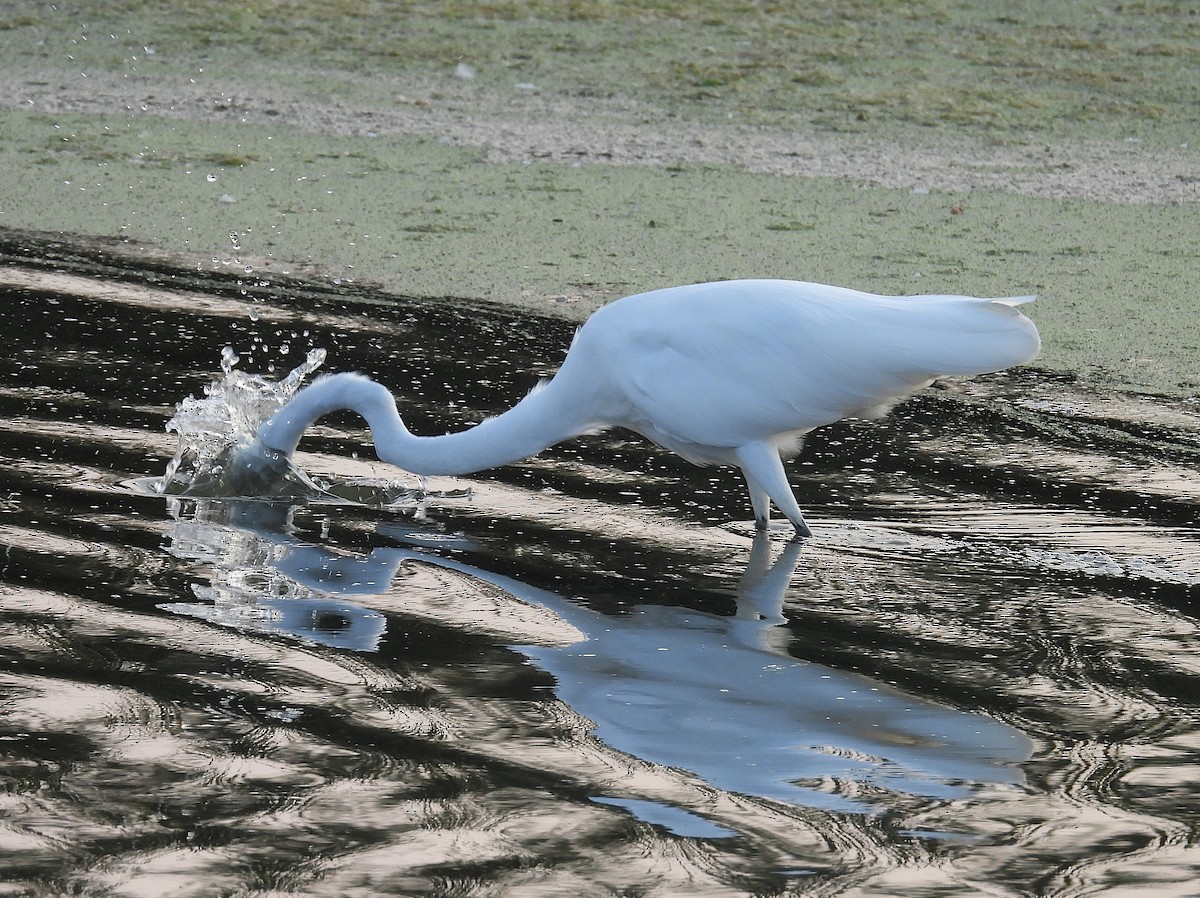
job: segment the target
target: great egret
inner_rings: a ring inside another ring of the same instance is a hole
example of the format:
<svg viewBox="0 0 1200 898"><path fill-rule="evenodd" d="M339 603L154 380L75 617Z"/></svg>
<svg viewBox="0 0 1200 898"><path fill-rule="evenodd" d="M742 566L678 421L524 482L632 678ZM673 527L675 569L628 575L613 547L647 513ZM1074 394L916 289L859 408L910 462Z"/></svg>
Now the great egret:
<svg viewBox="0 0 1200 898"><path fill-rule="evenodd" d="M420 475L462 475L524 459L569 438L611 427L630 429L698 465L738 465L745 476L757 527L766 530L772 501L803 537L811 534L787 480L782 460L797 454L805 433L845 417L879 417L901 399L940 376L991 373L1033 359L1041 346L1036 326L1015 308L1034 296L992 299L957 296L881 296L833 286L782 280L737 280L674 287L626 297L598 310L580 327L559 370L506 412L465 431L430 437L415 436L403 424L391 394L376 382L357 374L331 374L303 389L259 428L259 440L266 449L290 456L308 425L334 410L351 409L368 421L380 460Z"/></svg>

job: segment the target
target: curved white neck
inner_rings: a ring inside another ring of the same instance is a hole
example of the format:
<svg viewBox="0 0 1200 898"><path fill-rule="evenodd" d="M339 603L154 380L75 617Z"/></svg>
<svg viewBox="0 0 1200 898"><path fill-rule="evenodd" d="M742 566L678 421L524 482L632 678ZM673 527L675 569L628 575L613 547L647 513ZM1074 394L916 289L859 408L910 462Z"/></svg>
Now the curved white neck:
<svg viewBox="0 0 1200 898"><path fill-rule="evenodd" d="M378 456L383 461L419 475L461 475L503 465L534 455L550 446L592 429L591 423L577 420L578 409L559 401L552 381L534 390L512 409L465 431L426 438L412 434L402 422L390 391L365 376L354 374L335 374L320 379L302 390L258 429L259 439L266 447L292 455L307 427L325 415L338 410L352 410L364 418L370 427Z"/></svg>

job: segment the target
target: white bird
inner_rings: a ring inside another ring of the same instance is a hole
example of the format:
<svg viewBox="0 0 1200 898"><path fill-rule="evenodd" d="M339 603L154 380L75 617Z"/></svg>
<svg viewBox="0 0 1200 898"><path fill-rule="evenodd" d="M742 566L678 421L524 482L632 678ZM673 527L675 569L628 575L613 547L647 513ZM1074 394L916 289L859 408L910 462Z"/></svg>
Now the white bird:
<svg viewBox="0 0 1200 898"><path fill-rule="evenodd" d="M428 437L413 435L402 422L391 394L379 384L357 373L326 376L303 389L259 428L259 440L267 449L290 456L308 425L332 411L350 409L367 419L380 459L418 475L462 475L524 459L569 438L613 427L628 428L698 465L737 465L745 476L758 529L767 529L771 502L790 520L799 536L812 535L787 480L782 460L798 453L804 433L846 417L879 417L898 401L940 376L994 372L1033 359L1041 347L1036 325L1014 307L1034 300L1033 296L991 299L956 296L881 296L833 286L782 280L739 280L674 287L626 297L599 309L579 328L560 369L509 410L462 432Z"/></svg>

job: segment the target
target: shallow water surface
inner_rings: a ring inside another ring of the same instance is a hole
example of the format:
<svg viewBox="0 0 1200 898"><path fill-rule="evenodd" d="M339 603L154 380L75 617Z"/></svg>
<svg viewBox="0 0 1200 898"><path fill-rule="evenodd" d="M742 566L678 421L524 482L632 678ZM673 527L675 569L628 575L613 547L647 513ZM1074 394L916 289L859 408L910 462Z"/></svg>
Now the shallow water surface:
<svg viewBox="0 0 1200 898"><path fill-rule="evenodd" d="M285 375L314 346L328 350L327 370L363 370L395 389L408 425L419 434L461 428L506 407L559 363L571 333L566 323L346 291L117 264L106 253L26 239L4 244L0 304L11 344L0 385L0 628L4 791L0 795L0 880L11 894L594 895L986 895L1197 894L1200 757L1199 644L1195 604L1200 576L1200 409L1194 403L1093 393L1034 372L935 386L878 424L843 423L815 434L791 472L815 535L804 543L754 535L739 474L692 467L620 431L583 439L519 464L467 479L423 482L376 462L361 421L334 416L313 429L300 458L309 474L349 496L388 495L393 504L224 500L153 493L176 443L163 429L179 401L213 381L223 346L239 353L242 369Z"/></svg>

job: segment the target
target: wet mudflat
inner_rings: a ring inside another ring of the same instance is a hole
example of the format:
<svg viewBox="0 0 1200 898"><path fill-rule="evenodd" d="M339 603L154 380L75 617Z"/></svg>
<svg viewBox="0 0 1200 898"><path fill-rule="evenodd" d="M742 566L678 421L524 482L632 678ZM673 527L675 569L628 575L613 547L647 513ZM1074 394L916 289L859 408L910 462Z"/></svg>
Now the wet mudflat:
<svg viewBox="0 0 1200 898"><path fill-rule="evenodd" d="M179 401L213 381L225 345L240 355L239 368L283 376L317 346L329 353L323 370L362 370L395 389L408 426L419 434L462 428L504 409L561 361L571 326L507 312L197 272L115 266L104 252L17 241L4 245L0 308L10 350L0 361L0 645L1 881L9 894L358 895L1193 894L1200 867L1200 721L1197 595L1200 590L1200 407L1188 401L1095 393L1033 371L933 387L878 424L843 423L815 434L791 471L815 537L799 545L783 531L756 540L737 472L694 468L624 432L596 435L471 479L422 482L375 462L367 431L353 417L326 419L303 444L305 470L348 495L394 498L393 505L232 501L153 494L176 442L163 428Z"/></svg>

